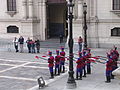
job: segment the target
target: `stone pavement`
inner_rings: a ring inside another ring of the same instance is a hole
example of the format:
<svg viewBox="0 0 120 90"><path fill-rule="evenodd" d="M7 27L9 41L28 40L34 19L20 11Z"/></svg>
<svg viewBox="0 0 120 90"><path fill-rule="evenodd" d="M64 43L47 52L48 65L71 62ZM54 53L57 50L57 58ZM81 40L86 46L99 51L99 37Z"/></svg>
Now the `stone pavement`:
<svg viewBox="0 0 120 90"><path fill-rule="evenodd" d="M12 50L8 52L7 50L3 49L0 52L0 90L39 90L38 87L37 78L41 76L45 79L47 86L41 89L44 90L68 90L66 87L68 76L68 72L65 73L59 76L57 76L53 79L49 79L49 73L47 65L47 57L42 58L38 59L35 59L35 56L39 56L41 57L44 55L46 55L48 50L49 50L53 51L53 55L55 54L55 50L59 48L60 47L59 43L58 46L56 43L56 48L51 48L51 46L48 48L45 47L41 48L41 53L39 54L35 54L27 53L27 51L26 51L23 53L15 53L13 48ZM72 90L120 90L120 80L116 79L112 80L112 82L108 84L105 83L105 64L98 63L96 64L92 64L92 73L91 75L87 75L87 77L82 80L80 80L76 81L77 87L78 88ZM105 49L93 48L92 51L92 55L95 56L106 56L106 51L110 50L109 49ZM77 53L77 46L75 46L74 51L74 53ZM68 70L68 61L66 64L66 70ZM65 51L66 50L68 56L68 50L66 47ZM77 57L77 55L74 56ZM75 62L74 65L75 67ZM120 53L120 50L119 51Z"/></svg>

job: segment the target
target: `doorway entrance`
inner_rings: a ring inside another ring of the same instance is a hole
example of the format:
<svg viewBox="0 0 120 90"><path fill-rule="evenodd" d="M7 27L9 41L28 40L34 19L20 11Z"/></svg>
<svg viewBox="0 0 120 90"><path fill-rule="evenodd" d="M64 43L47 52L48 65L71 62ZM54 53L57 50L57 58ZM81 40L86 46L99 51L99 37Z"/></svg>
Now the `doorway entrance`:
<svg viewBox="0 0 120 90"><path fill-rule="evenodd" d="M50 38L59 38L60 34L61 35L65 37L67 36L67 22L66 24L67 16L67 4L65 0L62 0L65 2L57 2L57 0L51 0L55 2L48 2L47 5L47 37Z"/></svg>

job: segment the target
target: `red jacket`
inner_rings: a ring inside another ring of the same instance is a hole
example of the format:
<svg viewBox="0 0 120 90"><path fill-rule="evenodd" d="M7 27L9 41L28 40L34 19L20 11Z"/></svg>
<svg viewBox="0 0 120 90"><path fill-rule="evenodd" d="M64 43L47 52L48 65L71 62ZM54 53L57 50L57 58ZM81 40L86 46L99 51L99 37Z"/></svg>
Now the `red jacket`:
<svg viewBox="0 0 120 90"><path fill-rule="evenodd" d="M83 58L78 58L77 62L76 60L77 66L77 68L82 68L84 65Z"/></svg>
<svg viewBox="0 0 120 90"><path fill-rule="evenodd" d="M107 60L106 67L106 71L111 71L112 69L113 64L113 60L111 59L110 58L108 62Z"/></svg>
<svg viewBox="0 0 120 90"><path fill-rule="evenodd" d="M86 55L86 59L87 63L91 63L92 62L88 59L91 58L91 53L89 53Z"/></svg>
<svg viewBox="0 0 120 90"><path fill-rule="evenodd" d="M54 65L54 57L52 56L51 55L48 59L48 64L49 62L48 67L53 67Z"/></svg>
<svg viewBox="0 0 120 90"><path fill-rule="evenodd" d="M60 61L65 61L65 52L63 50L61 53L60 51L60 57L61 55Z"/></svg>
<svg viewBox="0 0 120 90"><path fill-rule="evenodd" d="M60 57L61 59L60 55L56 55L58 56L55 56L55 64L60 64Z"/></svg>

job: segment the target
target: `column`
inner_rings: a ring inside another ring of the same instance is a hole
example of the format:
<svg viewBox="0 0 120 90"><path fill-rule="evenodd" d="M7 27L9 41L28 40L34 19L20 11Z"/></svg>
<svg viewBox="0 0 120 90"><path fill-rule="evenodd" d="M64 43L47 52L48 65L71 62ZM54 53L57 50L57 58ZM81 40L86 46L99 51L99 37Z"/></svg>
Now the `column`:
<svg viewBox="0 0 120 90"><path fill-rule="evenodd" d="M33 17L33 0L29 0L29 19L32 19Z"/></svg>
<svg viewBox="0 0 120 90"><path fill-rule="evenodd" d="M78 0L78 19L82 19L83 11L83 0Z"/></svg>
<svg viewBox="0 0 120 90"><path fill-rule="evenodd" d="M23 2L23 19L27 19L27 1L25 0L23 0L22 4Z"/></svg>
<svg viewBox="0 0 120 90"><path fill-rule="evenodd" d="M43 0L42 7L42 28L43 26L42 31L42 39L45 40L45 36L46 38L45 33L47 28L46 27L46 0Z"/></svg>

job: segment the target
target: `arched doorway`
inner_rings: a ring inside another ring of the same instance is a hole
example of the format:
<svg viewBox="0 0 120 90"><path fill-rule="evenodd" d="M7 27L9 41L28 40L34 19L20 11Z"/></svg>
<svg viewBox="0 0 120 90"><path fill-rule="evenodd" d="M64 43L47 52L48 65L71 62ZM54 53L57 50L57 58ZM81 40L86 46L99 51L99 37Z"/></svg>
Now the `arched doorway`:
<svg viewBox="0 0 120 90"><path fill-rule="evenodd" d="M67 29L67 25L66 21L67 17L67 4L66 0L48 0L47 3L47 37L50 38L59 38L60 35L64 35L62 36L67 37L67 31L68 33Z"/></svg>

